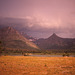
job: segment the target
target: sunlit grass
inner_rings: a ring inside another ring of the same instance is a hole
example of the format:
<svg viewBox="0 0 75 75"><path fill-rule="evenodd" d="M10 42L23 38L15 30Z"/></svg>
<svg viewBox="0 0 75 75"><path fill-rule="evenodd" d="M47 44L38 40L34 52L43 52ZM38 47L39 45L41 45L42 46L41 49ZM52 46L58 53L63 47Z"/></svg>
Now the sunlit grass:
<svg viewBox="0 0 75 75"><path fill-rule="evenodd" d="M23 56L0 56L0 75L74 75L75 73L75 57L37 57Z"/></svg>

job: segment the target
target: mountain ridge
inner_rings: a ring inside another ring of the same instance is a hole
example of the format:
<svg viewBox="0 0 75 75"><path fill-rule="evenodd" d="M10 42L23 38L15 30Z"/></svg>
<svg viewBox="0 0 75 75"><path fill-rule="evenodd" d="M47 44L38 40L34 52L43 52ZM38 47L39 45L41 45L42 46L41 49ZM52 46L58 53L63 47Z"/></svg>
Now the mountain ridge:
<svg viewBox="0 0 75 75"><path fill-rule="evenodd" d="M2 45L9 48L13 48L13 47L17 49L20 49L18 48L23 49L32 49L30 48L35 49L39 49L35 44L31 42L20 34L18 31L13 28L8 26L9 27L6 27L0 30L0 39L4 44Z"/></svg>
<svg viewBox="0 0 75 75"><path fill-rule="evenodd" d="M75 49L75 39L71 38L64 38L57 36L54 32L51 36L45 39L39 39L34 42L42 49L46 49L44 50L49 49Z"/></svg>

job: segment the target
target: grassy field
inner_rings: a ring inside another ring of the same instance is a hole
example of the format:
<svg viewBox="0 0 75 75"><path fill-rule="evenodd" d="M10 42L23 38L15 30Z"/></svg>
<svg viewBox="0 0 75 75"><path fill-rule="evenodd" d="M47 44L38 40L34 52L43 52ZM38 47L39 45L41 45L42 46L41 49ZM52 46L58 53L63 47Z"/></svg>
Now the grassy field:
<svg viewBox="0 0 75 75"><path fill-rule="evenodd" d="M75 75L75 57L38 57L24 56L0 56L0 75Z"/></svg>

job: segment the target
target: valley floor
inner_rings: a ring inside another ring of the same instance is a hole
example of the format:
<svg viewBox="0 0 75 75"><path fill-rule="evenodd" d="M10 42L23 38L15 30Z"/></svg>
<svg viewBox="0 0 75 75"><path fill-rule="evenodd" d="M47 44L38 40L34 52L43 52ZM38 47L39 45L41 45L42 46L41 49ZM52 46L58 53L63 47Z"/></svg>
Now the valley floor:
<svg viewBox="0 0 75 75"><path fill-rule="evenodd" d="M39 57L25 56L0 56L0 75L75 75L75 57Z"/></svg>

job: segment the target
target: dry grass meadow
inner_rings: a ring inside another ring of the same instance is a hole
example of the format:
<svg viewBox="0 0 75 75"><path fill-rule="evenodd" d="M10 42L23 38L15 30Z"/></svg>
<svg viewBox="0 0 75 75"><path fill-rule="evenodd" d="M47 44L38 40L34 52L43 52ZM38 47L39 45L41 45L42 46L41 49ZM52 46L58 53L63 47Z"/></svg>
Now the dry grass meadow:
<svg viewBox="0 0 75 75"><path fill-rule="evenodd" d="M75 57L38 57L24 56L0 56L0 75L75 75Z"/></svg>

